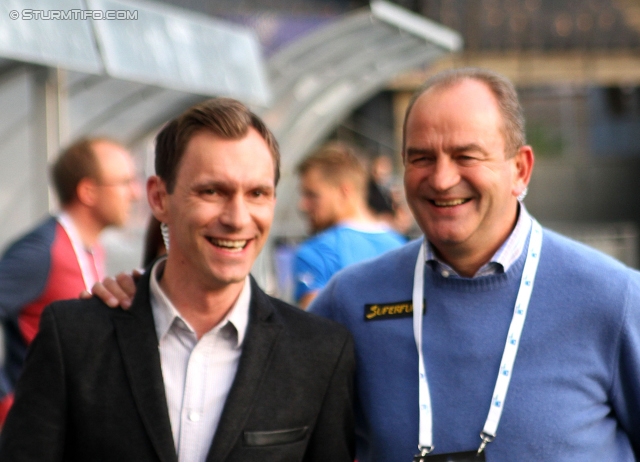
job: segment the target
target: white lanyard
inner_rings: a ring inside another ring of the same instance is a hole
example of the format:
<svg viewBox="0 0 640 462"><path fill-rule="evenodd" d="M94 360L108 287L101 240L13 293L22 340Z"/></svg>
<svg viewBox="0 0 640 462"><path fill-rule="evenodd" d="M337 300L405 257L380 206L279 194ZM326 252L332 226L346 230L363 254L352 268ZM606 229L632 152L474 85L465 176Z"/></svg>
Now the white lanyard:
<svg viewBox="0 0 640 462"><path fill-rule="evenodd" d="M491 442L496 435L511 377L511 373L517 353L519 342L526 316L538 264L542 241L542 229L538 222L533 218L531 234L519 290L517 297L498 376L495 386L488 416L481 434L482 441L478 453L482 452L487 443ZM432 413L431 400L423 356L422 341L424 284L425 248L424 239L419 250L414 274L413 295L413 330L419 358L419 448L424 456L433 450Z"/></svg>
<svg viewBox="0 0 640 462"><path fill-rule="evenodd" d="M90 291L92 286L97 282L91 270L92 265L95 270L98 273L97 267L95 265L95 260L91 262L86 253L85 247L73 222L67 213L62 212L57 216L57 220L65 231L69 238L75 255L80 268L82 277L87 291Z"/></svg>

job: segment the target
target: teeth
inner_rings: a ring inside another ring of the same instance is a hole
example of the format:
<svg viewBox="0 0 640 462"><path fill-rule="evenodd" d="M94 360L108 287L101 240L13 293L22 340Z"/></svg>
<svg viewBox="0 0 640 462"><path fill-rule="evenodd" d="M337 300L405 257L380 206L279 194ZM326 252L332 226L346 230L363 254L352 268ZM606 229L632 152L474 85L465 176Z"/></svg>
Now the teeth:
<svg viewBox="0 0 640 462"><path fill-rule="evenodd" d="M440 201L434 200L434 204L437 206L442 207L449 207L463 204L463 203L467 202L468 199L457 199L453 200L445 201Z"/></svg>
<svg viewBox="0 0 640 462"><path fill-rule="evenodd" d="M243 249L247 244L247 240L228 240L208 238L209 241L216 246L235 251L239 251Z"/></svg>

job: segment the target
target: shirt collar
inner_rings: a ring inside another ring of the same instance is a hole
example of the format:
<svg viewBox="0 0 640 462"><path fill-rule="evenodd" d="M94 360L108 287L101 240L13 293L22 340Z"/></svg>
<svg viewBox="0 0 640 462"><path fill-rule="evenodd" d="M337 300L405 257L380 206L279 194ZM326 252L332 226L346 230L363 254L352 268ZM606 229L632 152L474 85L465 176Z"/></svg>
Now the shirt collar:
<svg viewBox="0 0 640 462"><path fill-rule="evenodd" d="M508 271L511 266L520 256L525 247L532 223L532 219L523 203L519 202L519 211L516 225L509 236L492 257L489 262L482 266L473 277L484 276ZM427 240L425 259L435 269L446 272L446 274L460 276L449 265L437 257L434 249L431 243Z"/></svg>
<svg viewBox="0 0 640 462"><path fill-rule="evenodd" d="M160 286L158 277L163 270L166 261L166 257L157 261L151 269L150 284L150 295L155 327L158 340L162 339L168 332L176 319L180 319L190 331L194 330L175 307ZM251 297L251 285L249 276L247 276L242 290L237 300L227 314L213 330L218 330L230 323L237 331L237 343L236 348L242 347L248 325L249 315L249 308Z"/></svg>

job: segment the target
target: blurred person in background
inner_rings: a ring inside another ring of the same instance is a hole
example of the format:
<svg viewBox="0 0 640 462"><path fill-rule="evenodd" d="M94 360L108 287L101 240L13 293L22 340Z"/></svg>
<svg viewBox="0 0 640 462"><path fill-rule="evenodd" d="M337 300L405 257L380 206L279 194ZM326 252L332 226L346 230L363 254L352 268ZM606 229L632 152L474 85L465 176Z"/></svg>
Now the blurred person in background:
<svg viewBox="0 0 640 462"><path fill-rule="evenodd" d="M10 245L0 261L0 315L4 336L4 363L0 371L0 426L4 421L13 400L13 389L22 370L27 348L35 337L44 307L53 301L77 297L80 292L90 287L105 275L105 254L98 240L102 230L110 226L122 226L127 221L132 203L139 195L139 187L136 180L134 163L129 152L117 142L104 138L85 138L77 141L63 151L52 166L51 176L61 209L60 213L47 219Z"/></svg>
<svg viewBox="0 0 640 462"><path fill-rule="evenodd" d="M375 218L367 205L367 173L354 147L343 142L333 142L325 145L304 159L297 167L300 183L300 197L299 207L305 216L313 236L298 246L294 258L295 300L300 307L306 308L334 274L346 266L373 257L402 245L406 242L405 238L393 230L385 223Z"/></svg>
<svg viewBox="0 0 640 462"><path fill-rule="evenodd" d="M368 188L367 201L370 208L376 217L388 222L392 221L395 210L395 206L391 191L391 185L393 168L391 160L388 156L380 155L373 158L369 165L369 175L367 187Z"/></svg>
<svg viewBox="0 0 640 462"><path fill-rule="evenodd" d="M396 231L401 234L407 236L412 233L412 228L415 227L415 223L408 207L404 193L400 186L394 185L393 170L393 166L391 158L385 155L379 155L372 160L369 168L368 191L367 198L369 207L377 219L386 222Z"/></svg>

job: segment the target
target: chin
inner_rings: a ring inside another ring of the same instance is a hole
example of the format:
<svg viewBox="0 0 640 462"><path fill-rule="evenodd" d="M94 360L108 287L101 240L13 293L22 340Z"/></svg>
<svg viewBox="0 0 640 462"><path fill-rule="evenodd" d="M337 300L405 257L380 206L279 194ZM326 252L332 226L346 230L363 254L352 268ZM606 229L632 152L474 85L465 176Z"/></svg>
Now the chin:
<svg viewBox="0 0 640 462"><path fill-rule="evenodd" d="M467 237L467 234L459 231L445 230L429 230L428 228L426 234L429 240L433 243L439 243L445 245L454 245L459 244L465 241Z"/></svg>
<svg viewBox="0 0 640 462"><path fill-rule="evenodd" d="M238 269L238 270L215 274L217 273L213 272L211 276L213 281L217 284L222 285L230 285L239 283L245 280L245 279L250 272L250 269L246 270L242 270Z"/></svg>

